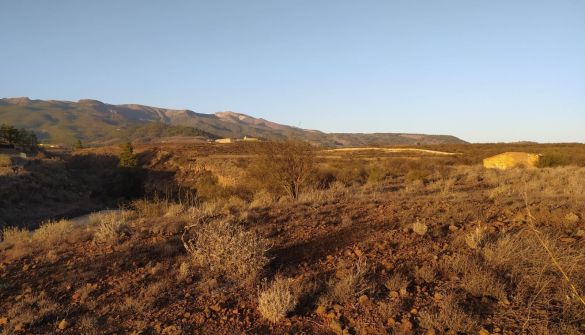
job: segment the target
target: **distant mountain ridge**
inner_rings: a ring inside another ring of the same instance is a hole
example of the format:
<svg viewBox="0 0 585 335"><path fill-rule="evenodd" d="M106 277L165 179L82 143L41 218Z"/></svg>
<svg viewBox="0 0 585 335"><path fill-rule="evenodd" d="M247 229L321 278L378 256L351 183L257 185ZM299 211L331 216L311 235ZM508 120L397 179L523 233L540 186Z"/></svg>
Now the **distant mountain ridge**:
<svg viewBox="0 0 585 335"><path fill-rule="evenodd" d="M0 123L5 123L35 131L42 141L55 143L72 144L79 139L87 143L108 143L130 139L148 140L154 137L162 137L175 135L196 136L213 139L226 137L241 138L245 136L258 137L275 140L292 139L306 140L321 145L335 147L343 146L384 145L447 144L466 142L454 136L446 135L405 134L387 133L360 134L344 133L326 133L315 130L308 130L280 124L243 114L228 111L211 114L198 113L187 109L169 109L133 104L113 105L90 99L83 99L76 102L53 100L32 100L25 97L0 99Z"/></svg>

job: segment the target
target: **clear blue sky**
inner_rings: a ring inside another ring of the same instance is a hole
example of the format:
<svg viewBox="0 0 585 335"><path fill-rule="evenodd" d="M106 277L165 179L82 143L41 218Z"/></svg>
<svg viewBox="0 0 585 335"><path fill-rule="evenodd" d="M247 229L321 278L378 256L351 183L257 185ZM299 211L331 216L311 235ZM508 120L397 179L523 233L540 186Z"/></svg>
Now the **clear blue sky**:
<svg viewBox="0 0 585 335"><path fill-rule="evenodd" d="M230 110L287 124L331 132L403 132L452 134L474 142L532 140L547 142L562 141L585 141L585 1L579 0L462 0L344 1L340 0L204 1L160 1L0 0L0 97L28 96L32 98L73 100L92 98L112 103L138 103L163 107L186 108L205 113Z"/></svg>

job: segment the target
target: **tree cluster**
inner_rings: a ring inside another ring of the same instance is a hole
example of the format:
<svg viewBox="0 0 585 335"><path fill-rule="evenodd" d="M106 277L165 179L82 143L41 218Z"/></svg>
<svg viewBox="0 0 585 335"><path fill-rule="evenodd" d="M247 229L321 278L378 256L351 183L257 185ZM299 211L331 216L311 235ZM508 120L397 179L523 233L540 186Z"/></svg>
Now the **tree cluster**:
<svg viewBox="0 0 585 335"><path fill-rule="evenodd" d="M29 148L36 148L38 144L38 140L36 135L33 131L28 131L25 129L18 129L10 125L2 124L0 127L0 143L4 144L17 146Z"/></svg>

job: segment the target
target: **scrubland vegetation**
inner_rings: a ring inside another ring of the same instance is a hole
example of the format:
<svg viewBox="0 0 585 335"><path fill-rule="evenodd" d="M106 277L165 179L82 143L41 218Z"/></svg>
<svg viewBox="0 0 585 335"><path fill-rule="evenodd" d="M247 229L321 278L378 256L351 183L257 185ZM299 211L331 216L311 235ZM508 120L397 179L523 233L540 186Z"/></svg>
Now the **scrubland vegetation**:
<svg viewBox="0 0 585 335"><path fill-rule="evenodd" d="M98 334L107 333L162 334L262 334L583 334L585 330L585 168L578 163L584 149L574 145L567 151L545 147L558 156L537 169L485 170L472 154L442 157L433 155L325 154L303 144L282 143L203 147L142 147L135 150L138 168L143 169L142 196L121 202L121 207L72 220L47 220L34 231L12 225L4 228L0 245L0 330L5 334L34 333ZM79 168L88 166L90 150L66 164ZM481 155L501 148L477 146ZM450 149L471 152L475 146Z"/></svg>

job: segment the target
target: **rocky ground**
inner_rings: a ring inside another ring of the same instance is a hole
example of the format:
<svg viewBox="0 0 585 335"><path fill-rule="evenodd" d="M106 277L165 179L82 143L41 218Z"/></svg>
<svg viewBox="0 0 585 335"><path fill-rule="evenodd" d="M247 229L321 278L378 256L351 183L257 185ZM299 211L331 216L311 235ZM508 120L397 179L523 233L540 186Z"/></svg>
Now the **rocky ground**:
<svg viewBox="0 0 585 335"><path fill-rule="evenodd" d="M327 190L306 192L299 200L267 198L262 201L212 201L193 207L162 201L152 202L138 201L119 212L93 216L88 224L64 221L32 233L11 230L0 244L0 328L4 334L440 334L585 334L585 305L579 300L585 290L585 168L563 168L498 172L474 167L450 167L448 173L434 174L423 179L390 176L377 183L348 187L337 184ZM195 224L194 233L203 225L212 225L226 222L261 239L268 245L262 269L241 280L234 280L241 264L227 269L229 257L214 263L212 253L197 261L185 247L184 227ZM280 320L274 321L259 309L259 299L276 280L286 278L285 292L295 301ZM109 221L117 228L103 232Z"/></svg>

